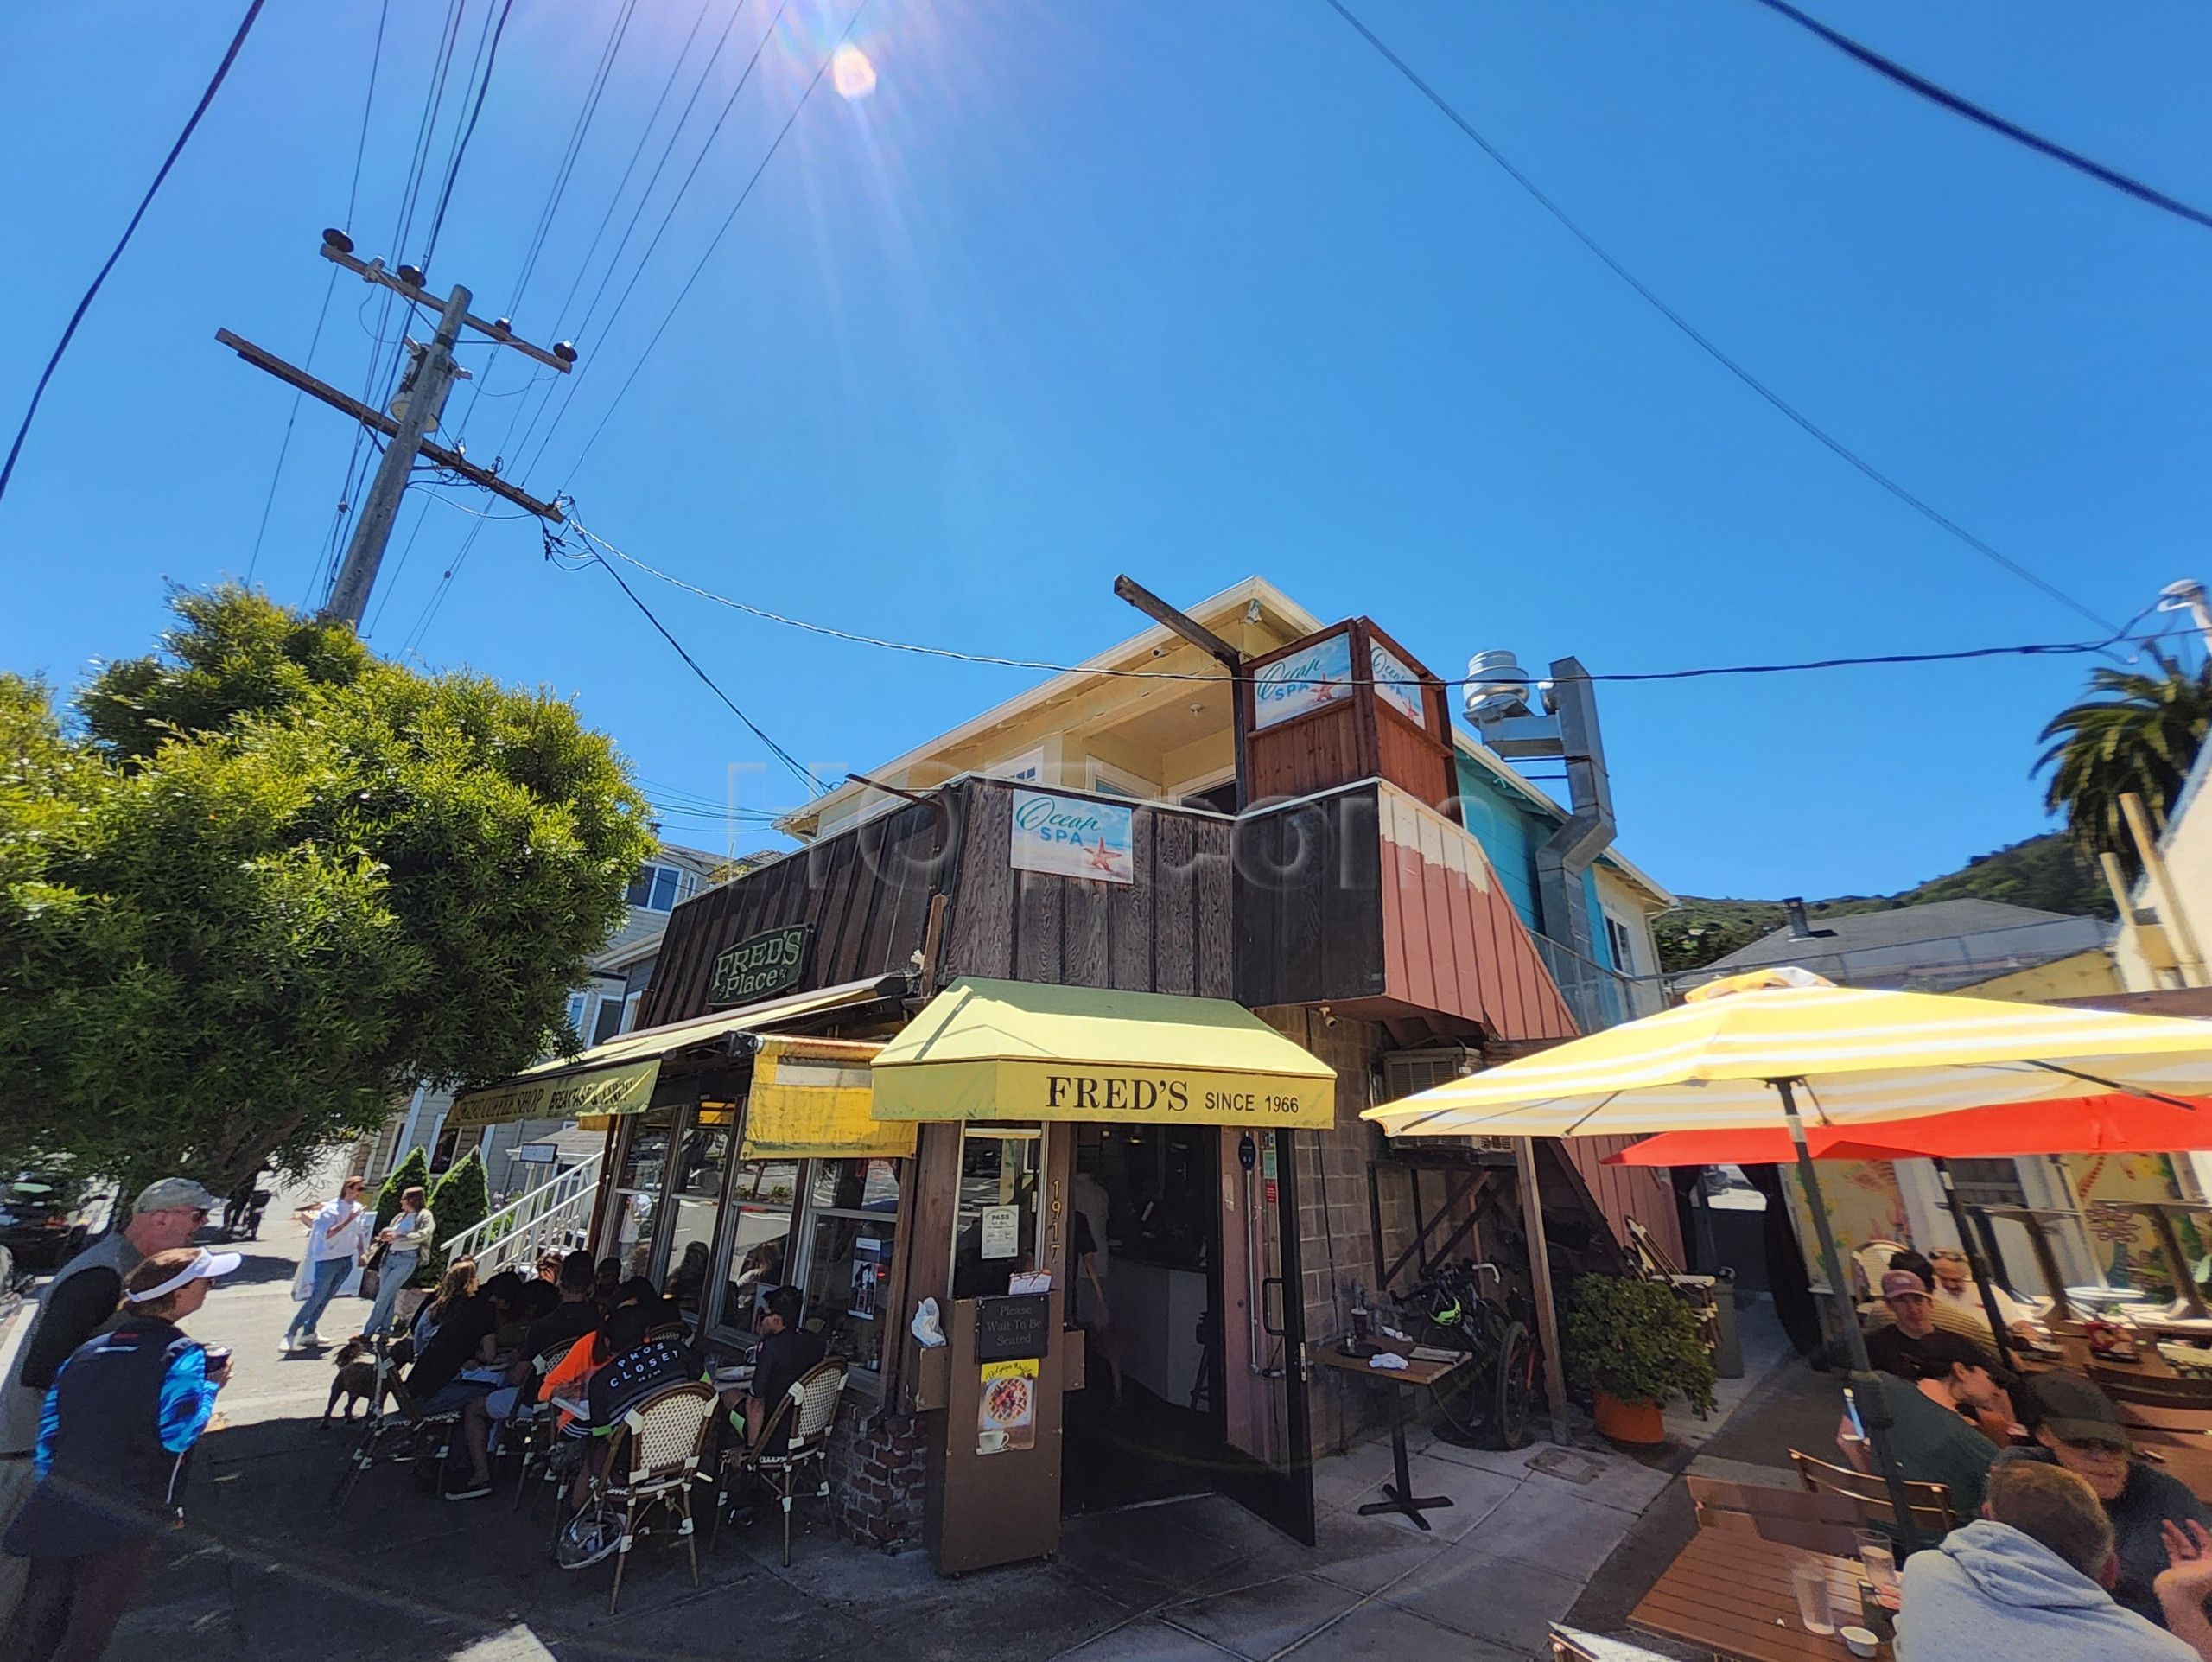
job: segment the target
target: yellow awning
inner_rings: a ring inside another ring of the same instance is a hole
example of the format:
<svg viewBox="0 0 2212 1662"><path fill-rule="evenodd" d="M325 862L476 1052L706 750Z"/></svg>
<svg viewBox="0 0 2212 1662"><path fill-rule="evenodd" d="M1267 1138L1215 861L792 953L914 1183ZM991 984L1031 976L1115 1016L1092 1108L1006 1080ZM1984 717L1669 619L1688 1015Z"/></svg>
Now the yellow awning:
<svg viewBox="0 0 2212 1662"><path fill-rule="evenodd" d="M618 1035L572 1057L551 1059L506 1080L458 1098L445 1124L467 1129L522 1120L581 1118L638 1111L650 1105L662 1059L676 1051L741 1032L752 1032L880 997L880 982L871 978Z"/></svg>
<svg viewBox="0 0 2212 1662"><path fill-rule="evenodd" d="M873 1118L871 1063L881 1047L876 1043L805 1038L767 1038L757 1054L745 1118L741 1159L776 1159L911 1156L915 1151L918 1127L911 1123L881 1121Z"/></svg>
<svg viewBox="0 0 2212 1662"><path fill-rule="evenodd" d="M1247 1124L1285 1128L1327 1128L1334 1124L1334 1070L1243 1008L1224 1000L962 977L941 992L874 1060L874 1115L889 1120L1030 1120Z"/></svg>

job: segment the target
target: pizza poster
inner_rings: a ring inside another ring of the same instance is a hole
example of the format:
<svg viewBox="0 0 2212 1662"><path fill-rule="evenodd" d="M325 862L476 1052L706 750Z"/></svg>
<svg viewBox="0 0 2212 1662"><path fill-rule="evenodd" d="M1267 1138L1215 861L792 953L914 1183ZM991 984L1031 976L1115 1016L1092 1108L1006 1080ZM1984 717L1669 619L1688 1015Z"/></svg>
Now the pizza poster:
<svg viewBox="0 0 2212 1662"><path fill-rule="evenodd" d="M984 1455L1034 1448L1039 1359L1027 1358L981 1365L981 1392L978 1413L978 1455Z"/></svg>

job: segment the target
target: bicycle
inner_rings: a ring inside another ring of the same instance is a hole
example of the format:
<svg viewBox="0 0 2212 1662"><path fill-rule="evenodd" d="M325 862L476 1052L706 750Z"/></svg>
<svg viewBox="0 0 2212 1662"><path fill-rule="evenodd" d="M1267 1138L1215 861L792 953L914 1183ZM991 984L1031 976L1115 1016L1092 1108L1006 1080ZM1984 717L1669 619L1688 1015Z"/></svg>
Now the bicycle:
<svg viewBox="0 0 2212 1662"><path fill-rule="evenodd" d="M1439 1432L1449 1441L1509 1450L1523 1448L1530 1442L1529 1418L1535 1391L1537 1354L1529 1329L1533 1311L1516 1289L1501 1296L1483 1292L1484 1274L1503 1289L1503 1271L1489 1260L1440 1267L1398 1302L1419 1344L1461 1352L1472 1359L1439 1382L1433 1392L1443 1423Z"/></svg>

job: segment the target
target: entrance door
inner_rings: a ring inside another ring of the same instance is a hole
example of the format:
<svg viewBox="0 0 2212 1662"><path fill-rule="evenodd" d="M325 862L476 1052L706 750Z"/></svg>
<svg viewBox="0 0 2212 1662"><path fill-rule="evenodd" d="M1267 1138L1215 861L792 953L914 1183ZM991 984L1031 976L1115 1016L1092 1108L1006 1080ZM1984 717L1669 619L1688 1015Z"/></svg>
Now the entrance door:
<svg viewBox="0 0 2212 1662"><path fill-rule="evenodd" d="M1217 1300L1216 1309L1243 1306L1242 1329L1223 1334L1225 1446L1222 1491L1301 1544L1314 1544L1315 1519L1295 1132L1280 1130L1251 1134L1252 1158L1247 1164L1242 1133L1224 1137L1235 1156L1224 1156L1223 1251L1216 1255L1225 1280L1242 1274L1243 1297Z"/></svg>

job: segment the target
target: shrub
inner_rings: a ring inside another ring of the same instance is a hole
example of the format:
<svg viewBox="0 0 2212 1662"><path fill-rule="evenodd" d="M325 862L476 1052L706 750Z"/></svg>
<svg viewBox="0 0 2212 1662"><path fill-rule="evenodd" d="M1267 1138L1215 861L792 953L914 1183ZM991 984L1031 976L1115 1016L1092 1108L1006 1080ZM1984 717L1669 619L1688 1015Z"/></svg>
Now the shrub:
<svg viewBox="0 0 2212 1662"><path fill-rule="evenodd" d="M380 1232L391 1225L400 1211L400 1197L408 1188L419 1187L428 1188L429 1179L426 1151L418 1147L410 1150L405 1158L391 1170L378 1193L376 1207L375 1232Z"/></svg>
<svg viewBox="0 0 2212 1662"><path fill-rule="evenodd" d="M1672 1289L1662 1283L1600 1275L1585 1275L1574 1281L1562 1338L1563 1360L1569 1376L1579 1385L1604 1391L1624 1403L1660 1404L1679 1391L1694 1408L1712 1410L1715 1370L1698 1334L1694 1318Z"/></svg>
<svg viewBox="0 0 2212 1662"><path fill-rule="evenodd" d="M482 1222L491 1210L487 1176L479 1153L472 1149L448 1170L430 1193L429 1204L435 1220L435 1240L432 1248L425 1252L410 1285L434 1287L446 1268L448 1258L447 1245L458 1235Z"/></svg>

